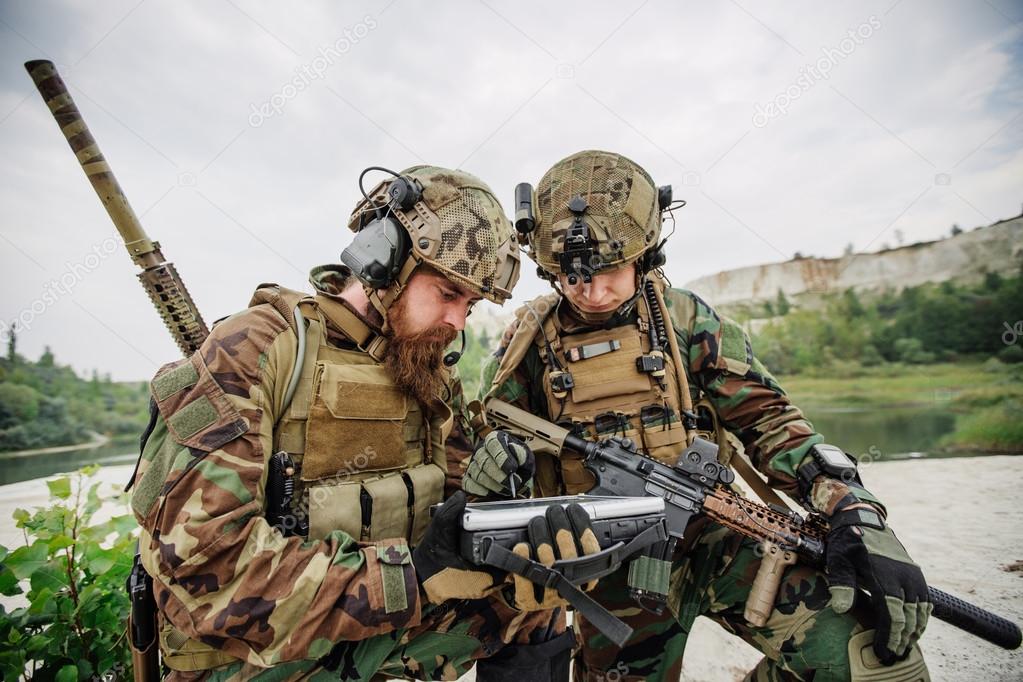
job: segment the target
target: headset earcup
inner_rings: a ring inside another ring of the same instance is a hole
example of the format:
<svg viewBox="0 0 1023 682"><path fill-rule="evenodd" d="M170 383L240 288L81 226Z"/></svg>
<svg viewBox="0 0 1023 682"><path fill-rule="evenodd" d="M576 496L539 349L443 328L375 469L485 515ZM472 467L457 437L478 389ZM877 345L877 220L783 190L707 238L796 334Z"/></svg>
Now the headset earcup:
<svg viewBox="0 0 1023 682"><path fill-rule="evenodd" d="M371 221L357 233L349 246L345 248L341 255L341 262L349 267L357 278L372 288L377 289L385 288L391 284L409 256L411 249L411 242L407 231L392 215L381 219L375 219Z"/></svg>
<svg viewBox="0 0 1023 682"><path fill-rule="evenodd" d="M647 251L643 256L642 261L642 268L644 274L661 267L666 264L666 256L663 245L661 247Z"/></svg>

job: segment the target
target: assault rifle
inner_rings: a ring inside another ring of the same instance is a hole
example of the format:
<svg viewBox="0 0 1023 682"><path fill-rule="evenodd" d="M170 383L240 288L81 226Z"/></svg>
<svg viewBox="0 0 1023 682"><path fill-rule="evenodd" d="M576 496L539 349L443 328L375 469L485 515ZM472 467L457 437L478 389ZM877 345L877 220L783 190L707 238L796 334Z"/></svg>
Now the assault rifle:
<svg viewBox="0 0 1023 682"><path fill-rule="evenodd" d="M491 399L483 406L488 424L523 438L535 452L543 452L558 456L564 447L581 454L585 468L595 476L596 484L589 494L608 496L655 496L664 499L668 535L681 541L689 521L700 514L761 543L764 555L746 607L746 617L752 623L762 625L773 607L780 580L786 566L799 559L819 569L825 565L825 541L828 529L825 519L816 513L805 518L796 512L763 505L740 496L727 487L735 479L731 470L717 461L717 445L699 438L681 452L675 464L670 466L640 453L632 439L615 437L595 442L576 436L568 430L497 399ZM1007 649L1019 648L1023 634L1015 623L935 588L929 587L929 599L934 604L933 616L987 641Z"/></svg>

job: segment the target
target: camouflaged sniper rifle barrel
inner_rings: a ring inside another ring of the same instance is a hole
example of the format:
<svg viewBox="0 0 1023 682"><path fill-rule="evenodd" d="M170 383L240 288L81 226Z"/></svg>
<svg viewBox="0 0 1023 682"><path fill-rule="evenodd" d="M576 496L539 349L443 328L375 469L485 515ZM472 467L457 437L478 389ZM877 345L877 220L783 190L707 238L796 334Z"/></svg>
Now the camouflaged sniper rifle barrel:
<svg viewBox="0 0 1023 682"><path fill-rule="evenodd" d="M123 240L131 258L142 270L137 276L181 351L187 356L196 351L209 332L195 304L172 263L165 261L159 244L148 237L53 63L47 60L34 60L25 63L25 67L43 98Z"/></svg>

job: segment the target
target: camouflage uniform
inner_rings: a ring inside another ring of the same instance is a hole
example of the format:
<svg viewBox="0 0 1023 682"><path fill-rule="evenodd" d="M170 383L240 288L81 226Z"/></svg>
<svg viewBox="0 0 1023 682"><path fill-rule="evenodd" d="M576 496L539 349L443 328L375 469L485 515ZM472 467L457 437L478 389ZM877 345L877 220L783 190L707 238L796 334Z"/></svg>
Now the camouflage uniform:
<svg viewBox="0 0 1023 682"><path fill-rule="evenodd" d="M417 500L413 515L411 478L405 532L393 535L374 533L370 527L286 535L265 520L269 463L302 396L286 400L291 377L302 376L310 358L343 356L363 367L383 369L362 350L340 319L359 319L364 328L373 326L339 296L351 273L341 266L313 270L317 298L302 302L322 312L317 347L300 357L293 304L275 285L261 287L248 309L218 322L195 355L163 366L151 383L151 417L133 483L132 507L141 527L139 555L152 579L159 613L160 645L171 679L369 679L378 673L427 679L456 679L477 659L499 653L509 645L547 641L564 631L564 620L548 612L518 613L497 596L431 605L422 598L408 542L419 540L430 500ZM397 421L399 453L418 456L441 473L434 480L438 499L459 488L460 460L469 455L459 378L450 376L445 397L434 406L411 406L408 413L425 414L409 434L409 419ZM426 190L450 207L459 196L434 178ZM313 505L308 485L299 460L297 502ZM442 233L450 260L459 258L461 238ZM431 428L434 408L453 416L442 428ZM284 450L305 453L307 468L314 435L311 429L302 447ZM343 449L363 436L354 428L333 449ZM453 262L468 283L474 282L469 261ZM482 208L474 196L468 217L501 209ZM399 462L397 482L412 470ZM363 489L370 479L348 472ZM416 205L418 215L431 219L431 211ZM458 225L458 236L477 227ZM310 512L307 519L315 529L316 517ZM334 314L324 307L333 300ZM318 392L309 413L317 409Z"/></svg>
<svg viewBox="0 0 1023 682"><path fill-rule="evenodd" d="M669 604L674 614L656 615L643 611L628 596L624 570L602 580L592 595L635 629L635 634L621 651L577 614L576 622L585 646L575 660L576 680L678 680L686 641L697 614L707 616L766 654L749 679L764 680L850 679L850 651L864 659L863 667L879 667L870 649L872 630L859 638L853 637L867 630L865 612L839 615L828 609L829 594L825 574L803 565L790 566L785 573L774 610L764 627L754 628L746 623L743 610L761 559L756 543L704 519L693 522L673 566ZM775 489L796 495L796 469L811 446L823 440L753 353L748 337L737 324L719 315L693 292L666 288L664 300L674 328L694 404L705 397L721 425L737 438L755 466ZM545 367L534 344L508 379L491 391L491 395L553 420L558 415L558 405L551 405L543 388ZM515 329L531 319L520 309L497 349L482 370L481 389L484 393L496 374ZM570 307L566 303L556 306L560 329L573 329L585 323L574 318ZM918 647L901 669L925 670ZM828 495L836 500L845 492L837 489Z"/></svg>

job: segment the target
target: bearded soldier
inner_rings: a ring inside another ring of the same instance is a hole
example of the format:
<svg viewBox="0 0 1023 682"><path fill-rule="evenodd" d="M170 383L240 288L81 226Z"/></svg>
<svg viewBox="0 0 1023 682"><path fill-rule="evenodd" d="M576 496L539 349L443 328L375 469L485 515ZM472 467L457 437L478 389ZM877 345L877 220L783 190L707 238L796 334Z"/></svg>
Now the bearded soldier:
<svg viewBox="0 0 1023 682"><path fill-rule="evenodd" d="M518 278L518 251L511 227L492 191L472 174L419 165L383 181L358 204L348 223L357 236L341 257L345 264L312 270L313 295L261 284L246 310L222 320L192 357L163 366L151 383L151 418L133 483L132 507L141 526L140 561L152 579L158 611L159 647L170 679L370 679L375 675L453 680L480 658L479 680L566 679L573 636L559 616L504 574L474 568L457 557L457 535L466 497L460 490L460 462L469 456L459 381L449 368L458 358L442 354L463 327L470 308L482 298L503 304ZM540 519L545 535L562 538L560 555L569 557L564 538L583 542L579 554L589 553L587 517L561 509ZM447 499L432 520L429 509Z"/></svg>
<svg viewBox="0 0 1023 682"><path fill-rule="evenodd" d="M717 442L721 459L745 477L765 502L782 503L774 490L783 491L830 520L826 574L796 563L785 567L775 604L747 618L746 602L764 551L752 541L702 517L690 524L671 569L670 614L643 611L629 596L630 588L644 590L644 571L620 571L602 580L593 596L636 630L620 650L577 614L583 649L575 657L576 680L678 680L687 637L697 615L705 615L766 654L747 680L927 679L927 671L917 645L931 609L922 573L886 524L884 505L863 487L852 459L819 436L754 354L746 332L691 292L668 287L659 269L665 261L661 229L663 213L671 208L671 187L657 188L646 171L620 154L585 150L556 163L542 178L535 190L516 190L517 228L529 254L556 291L522 306L483 372L480 390L592 437L629 436L648 455L670 464L697 435ZM462 482L465 490L478 495L508 494L512 485L531 479L535 496L583 493L595 482L576 455L530 457L493 444L474 453ZM853 603L857 587L870 591L870 601ZM738 451L742 451L765 478L761 480Z"/></svg>

